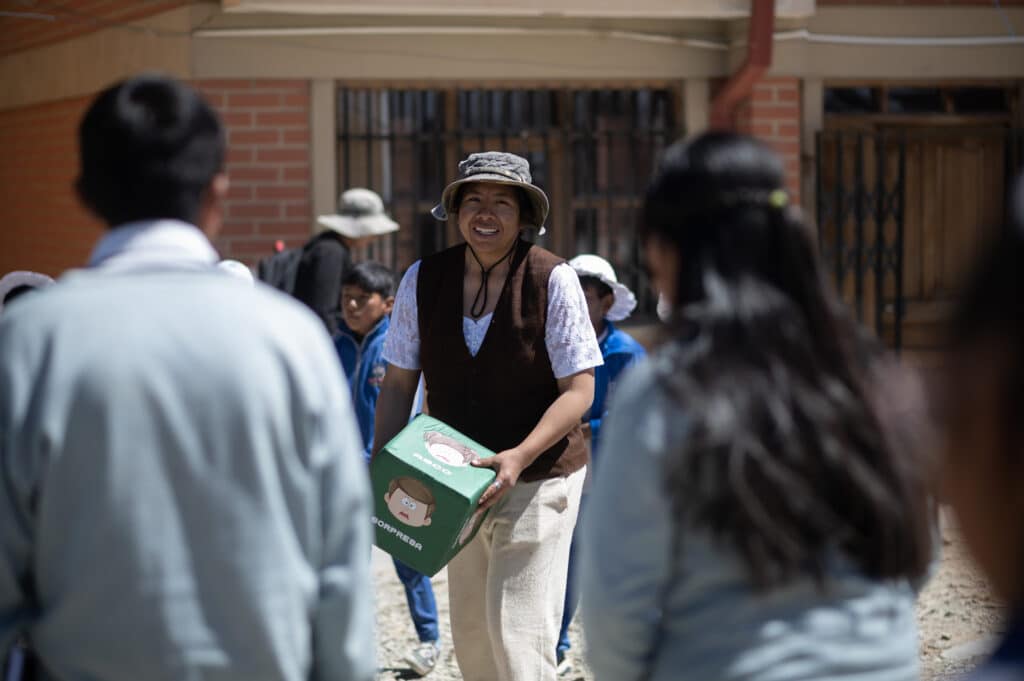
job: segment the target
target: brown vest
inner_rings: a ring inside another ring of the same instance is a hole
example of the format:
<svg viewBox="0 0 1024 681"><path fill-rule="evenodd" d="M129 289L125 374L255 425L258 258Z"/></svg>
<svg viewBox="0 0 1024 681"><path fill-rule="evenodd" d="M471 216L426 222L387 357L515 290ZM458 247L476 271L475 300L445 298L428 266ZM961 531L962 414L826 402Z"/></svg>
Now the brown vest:
<svg viewBox="0 0 1024 681"><path fill-rule="evenodd" d="M533 429L559 394L545 342L549 276L553 268L563 261L547 251L520 240L510 260L510 270L485 337L476 358L469 353L463 336L463 292L466 244L459 245L422 259L417 282L417 301L420 336L420 360L427 388L430 414L498 453L518 445ZM569 434L539 456L520 476L526 482L568 475L584 466L589 458L578 425Z"/></svg>

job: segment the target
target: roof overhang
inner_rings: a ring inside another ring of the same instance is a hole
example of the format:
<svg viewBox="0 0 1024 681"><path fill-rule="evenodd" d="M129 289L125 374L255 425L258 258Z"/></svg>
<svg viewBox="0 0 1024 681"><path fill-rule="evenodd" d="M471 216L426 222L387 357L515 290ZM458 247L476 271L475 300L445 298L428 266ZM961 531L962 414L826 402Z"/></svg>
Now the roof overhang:
<svg viewBox="0 0 1024 681"><path fill-rule="evenodd" d="M371 3L348 0L220 0L223 11L234 13L271 13L337 15L472 16L598 18L737 19L749 17L753 0L583 0L377 0ZM815 13L816 0L776 0L776 16L780 18L807 18Z"/></svg>

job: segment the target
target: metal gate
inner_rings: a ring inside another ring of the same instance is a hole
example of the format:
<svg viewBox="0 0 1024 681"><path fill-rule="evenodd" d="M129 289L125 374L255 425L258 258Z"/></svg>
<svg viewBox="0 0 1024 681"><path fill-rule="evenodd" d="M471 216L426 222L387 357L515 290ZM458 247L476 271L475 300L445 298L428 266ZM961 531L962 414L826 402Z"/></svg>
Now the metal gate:
<svg viewBox="0 0 1024 681"><path fill-rule="evenodd" d="M904 218L905 146L900 139L879 134L841 131L822 131L817 138L817 220L822 258L834 278L836 288L861 322L871 324L879 335L885 335L887 314L891 321L893 347L900 348L903 312L902 298Z"/></svg>
<svg viewBox="0 0 1024 681"><path fill-rule="evenodd" d="M636 214L658 153L682 134L678 124L679 92L668 85L643 87L595 88L439 89L365 88L339 87L337 105L339 190L359 185L378 191L402 228L393 238L373 244L360 256L381 261L401 271L419 258L461 241L454 224L439 223L429 214L445 185L455 178L458 162L473 151L506 150L528 158L535 183L548 192L552 208L545 235L536 242L566 258L582 252L598 253L613 263L621 279L639 295L641 312L653 312L654 304L641 263L635 232Z"/></svg>
<svg viewBox="0 0 1024 681"><path fill-rule="evenodd" d="M1014 177L1024 165L1024 133L996 127L983 129L947 128L883 130L825 130L817 136L817 219L821 254L838 291L860 321L872 327L893 349L903 349L908 305L952 300L961 274L990 229L1003 224ZM925 257L920 251L944 247L945 271L922 283L917 260ZM957 160L949 151L970 144L988 151L974 154L980 160L977 168L957 168ZM955 214L946 207L974 203L982 208ZM944 221L955 224L946 231L958 230L954 239L932 224ZM927 204L932 213L921 212L921 205Z"/></svg>

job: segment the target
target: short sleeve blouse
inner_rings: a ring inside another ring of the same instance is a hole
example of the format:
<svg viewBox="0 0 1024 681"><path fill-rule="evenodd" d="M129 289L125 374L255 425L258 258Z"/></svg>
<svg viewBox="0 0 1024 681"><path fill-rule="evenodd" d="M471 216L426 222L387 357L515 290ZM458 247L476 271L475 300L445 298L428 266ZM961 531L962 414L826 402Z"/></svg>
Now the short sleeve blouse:
<svg viewBox="0 0 1024 681"><path fill-rule="evenodd" d="M577 275L568 264L563 263L553 268L548 284L548 302L545 332L545 342L555 378L560 379L603 364L602 356L588 313L584 294ZM384 358L388 363L409 370L420 370L420 342L417 299L417 284L420 260L408 269L399 286L383 351ZM463 331L467 347L475 357L489 327L491 315L476 321L464 316Z"/></svg>

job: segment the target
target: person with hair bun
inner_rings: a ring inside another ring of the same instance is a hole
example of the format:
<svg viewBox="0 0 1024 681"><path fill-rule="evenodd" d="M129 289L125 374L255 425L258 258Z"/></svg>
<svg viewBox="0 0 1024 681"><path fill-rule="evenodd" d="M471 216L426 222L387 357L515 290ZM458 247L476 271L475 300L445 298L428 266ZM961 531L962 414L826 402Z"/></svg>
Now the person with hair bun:
<svg viewBox="0 0 1024 681"><path fill-rule="evenodd" d="M604 429L602 461L584 520L581 599L589 660L597 680L694 678L728 680L865 679L910 681L918 677L914 581L925 574L932 558L926 472L910 451L897 451L880 415L886 401L877 397L869 369L876 354L824 284L808 229L788 205L782 162L765 146L749 137L728 133L710 133L667 149L643 201L641 234L653 282L669 306L665 344L621 382Z"/></svg>
<svg viewBox="0 0 1024 681"><path fill-rule="evenodd" d="M372 501L356 424L335 352L320 320L301 304L265 286L241 285L217 266L219 257L210 241L220 230L229 181L224 171L225 133L218 114L191 86L158 74L141 74L115 84L96 95L78 126L80 170L76 185L80 200L108 226L84 267L3 310L0 338L0 656L19 640L12 663L31 650L38 678L68 681L172 681L204 679L223 681L369 681L376 676L370 566Z"/></svg>

